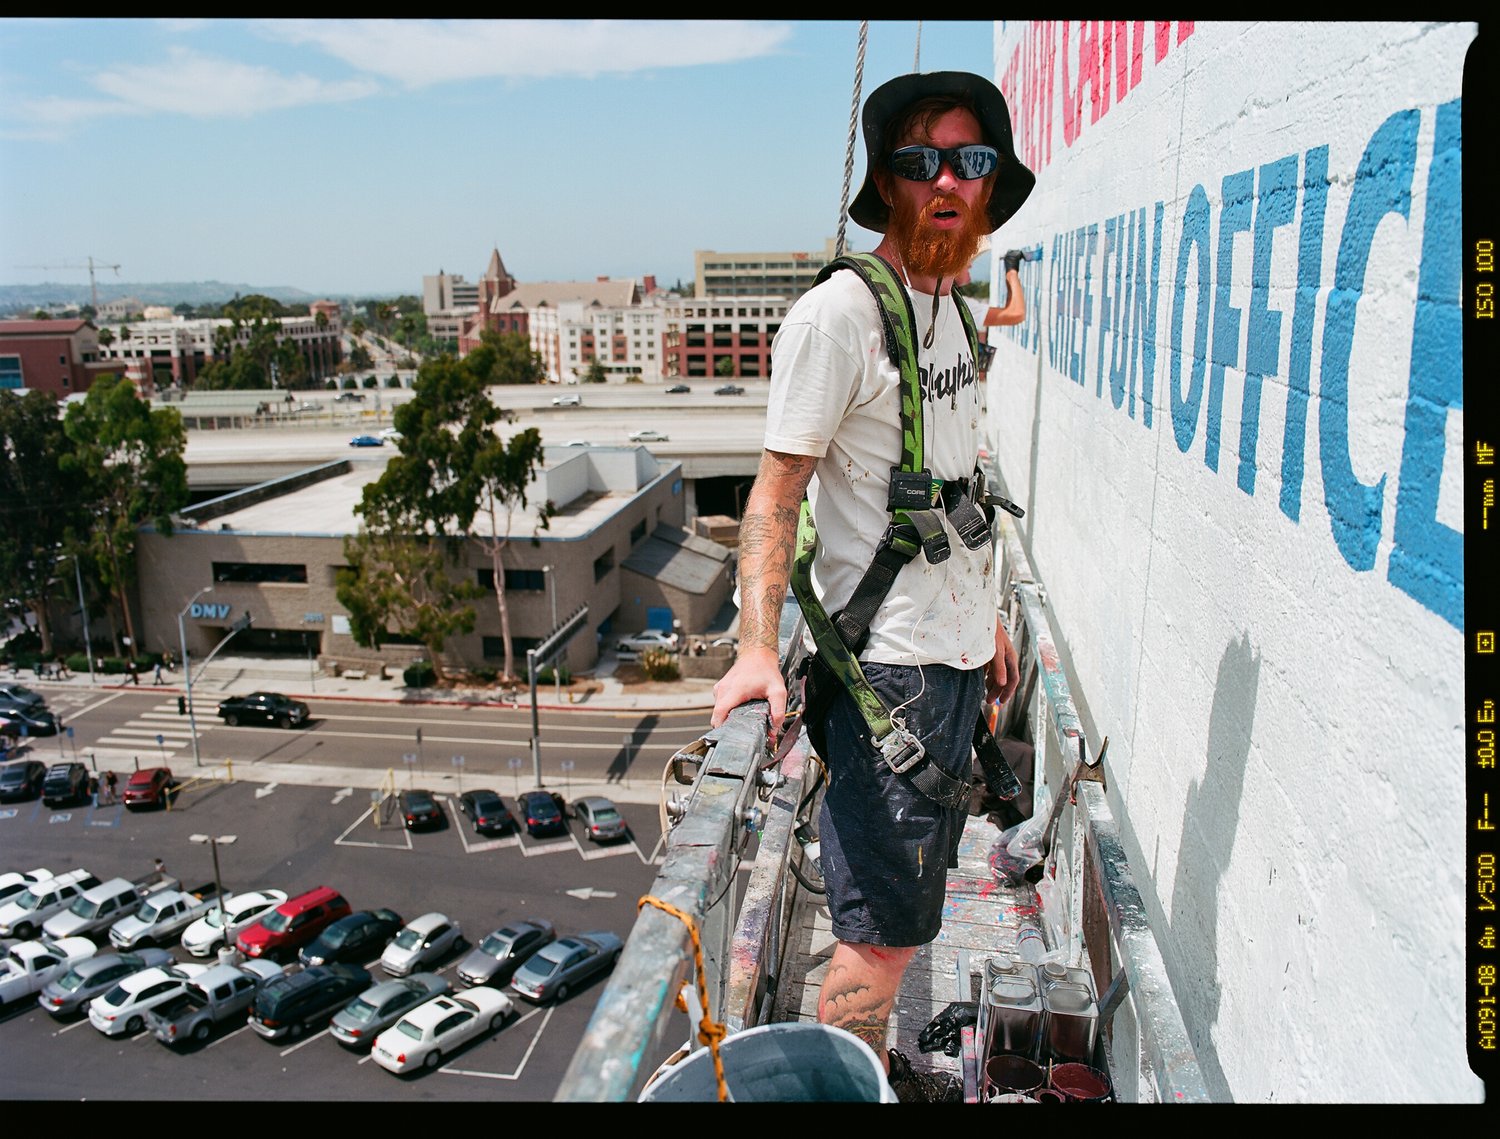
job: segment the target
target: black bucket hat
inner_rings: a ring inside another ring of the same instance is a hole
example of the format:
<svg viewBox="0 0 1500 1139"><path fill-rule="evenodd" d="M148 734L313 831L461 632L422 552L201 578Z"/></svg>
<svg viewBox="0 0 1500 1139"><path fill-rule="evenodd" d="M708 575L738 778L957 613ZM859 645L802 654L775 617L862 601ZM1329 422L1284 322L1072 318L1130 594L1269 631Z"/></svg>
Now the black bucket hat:
<svg viewBox="0 0 1500 1139"><path fill-rule="evenodd" d="M1019 210L1035 184L1035 175L1019 161L1015 153L1008 109L1002 93L988 80L969 72L945 71L902 75L883 84L870 95L863 106L862 122L868 166L863 184L848 211L851 219L866 229L884 234L889 218L889 208L880 194L874 178L875 165L887 156L886 130L896 116L918 100L935 95L966 96L977 112L985 141L999 151L1000 161L988 207L992 233Z"/></svg>

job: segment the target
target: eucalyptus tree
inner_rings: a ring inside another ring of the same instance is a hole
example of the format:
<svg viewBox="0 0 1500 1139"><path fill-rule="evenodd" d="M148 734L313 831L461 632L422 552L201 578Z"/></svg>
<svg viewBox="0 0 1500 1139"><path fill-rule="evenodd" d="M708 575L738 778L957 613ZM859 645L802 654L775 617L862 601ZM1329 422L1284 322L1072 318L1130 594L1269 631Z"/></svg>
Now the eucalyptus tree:
<svg viewBox="0 0 1500 1139"><path fill-rule="evenodd" d="M462 566L462 547L467 540L477 541L489 554L504 646L504 676L515 676L503 553L510 541L516 514L528 508L527 492L544 453L540 433L533 428L502 438L496 428L514 419L491 401L485 388L497 364L496 350L485 344L461 361L447 355L421 366L409 400L395 408L393 424L400 435L397 454L389 460L381 477L367 486L357 511L365 522L359 537L346 544L351 566L338 594L351 611L351 627L362 625L370 637L377 635L382 620L396 620L405 634L422 637L432 651L435 669L441 642L429 639L435 626L418 622L417 597L401 595L419 586L425 603L440 592L432 574L432 554L421 560L408 553L406 577L373 569L396 564L393 552L381 554L380 541L394 551L402 541L423 544L430 550L441 547L448 561ZM468 615L461 631L473 631L473 611L461 603L479 595L468 581L455 583L457 612ZM533 533L548 526L552 506L542 502L536 509ZM476 532L473 523L481 513L487 524Z"/></svg>
<svg viewBox="0 0 1500 1139"><path fill-rule="evenodd" d="M130 657L138 643L128 594L135 579L135 551L137 530L148 522L165 535L173 532L172 514L186 504L189 497L184 457L186 431L177 408L152 408L123 377L103 376L95 380L84 400L69 406L62 428L71 445L60 461L60 476L75 483L91 515L82 543L94 560L102 585L114 597L130 640Z"/></svg>

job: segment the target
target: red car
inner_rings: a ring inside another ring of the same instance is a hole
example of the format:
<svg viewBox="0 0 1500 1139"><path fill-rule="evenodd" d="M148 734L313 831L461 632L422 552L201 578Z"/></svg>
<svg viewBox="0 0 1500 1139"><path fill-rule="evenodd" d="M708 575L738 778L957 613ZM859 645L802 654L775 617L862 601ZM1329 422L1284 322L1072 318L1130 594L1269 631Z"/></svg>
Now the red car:
<svg viewBox="0 0 1500 1139"><path fill-rule="evenodd" d="M236 940L237 948L248 957L288 960L295 956L297 950L314 940L329 924L352 913L349 902L339 893L324 885L287 900L263 916L240 933Z"/></svg>
<svg viewBox="0 0 1500 1139"><path fill-rule="evenodd" d="M130 809L166 806L174 781L170 769L165 767L153 767L139 770L133 774L123 789L121 799L125 806Z"/></svg>

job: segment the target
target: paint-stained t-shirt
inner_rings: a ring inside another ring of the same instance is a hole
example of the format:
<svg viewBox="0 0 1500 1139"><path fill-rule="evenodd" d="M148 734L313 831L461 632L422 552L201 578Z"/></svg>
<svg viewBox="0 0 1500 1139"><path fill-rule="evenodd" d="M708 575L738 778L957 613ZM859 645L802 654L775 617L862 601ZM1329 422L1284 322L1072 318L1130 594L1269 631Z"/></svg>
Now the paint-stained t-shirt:
<svg viewBox="0 0 1500 1139"><path fill-rule="evenodd" d="M765 448L818 459L808 493L819 538L812 583L827 612L834 613L845 604L873 558L874 549L890 521L887 500L891 469L901 464L900 374L887 356L877 301L853 271L840 271L793 303L773 342ZM952 555L935 566L919 555L903 568L875 617L861 659L895 664L942 663L965 669L982 666L993 656L996 618L991 546L968 550L945 519ZM924 458L934 478L957 479L972 475L982 438L984 394L954 297L944 296L936 318L937 333L932 349L921 346L932 319L932 295L913 291L914 333L923 397Z"/></svg>

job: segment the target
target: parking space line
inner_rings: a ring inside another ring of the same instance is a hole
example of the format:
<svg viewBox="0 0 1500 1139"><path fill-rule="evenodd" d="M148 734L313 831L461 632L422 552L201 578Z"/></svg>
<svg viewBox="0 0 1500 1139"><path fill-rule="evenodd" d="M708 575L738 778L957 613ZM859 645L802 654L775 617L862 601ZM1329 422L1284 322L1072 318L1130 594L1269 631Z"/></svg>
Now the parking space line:
<svg viewBox="0 0 1500 1139"><path fill-rule="evenodd" d="M553 1004L546 1007L543 1020L536 1030L515 1070L510 1073L499 1073L443 1067L438 1071L453 1075L513 1081L519 1079L548 1024L557 1005ZM544 1011L539 1006L520 1016L513 1024L503 1027L499 1032L504 1033L514 1030L527 1020ZM496 1041L498 1034L488 1037L488 1041Z"/></svg>
<svg viewBox="0 0 1500 1139"><path fill-rule="evenodd" d="M367 807L348 828L335 838L334 845L391 849L412 849L412 844L409 832L403 827L401 833L404 843L389 843L347 840L347 836L352 833L372 815L374 807Z"/></svg>
<svg viewBox="0 0 1500 1139"><path fill-rule="evenodd" d="M284 1058L290 1055L323 1036L328 1035L328 1029L326 1028L319 1032L308 1036L294 1045L280 1052L280 1056Z"/></svg>
<svg viewBox="0 0 1500 1139"><path fill-rule="evenodd" d="M573 842L553 842L544 844L539 844L535 847L529 847L524 844L520 844L520 848L523 854L528 857L537 855L557 853L574 849Z"/></svg>

